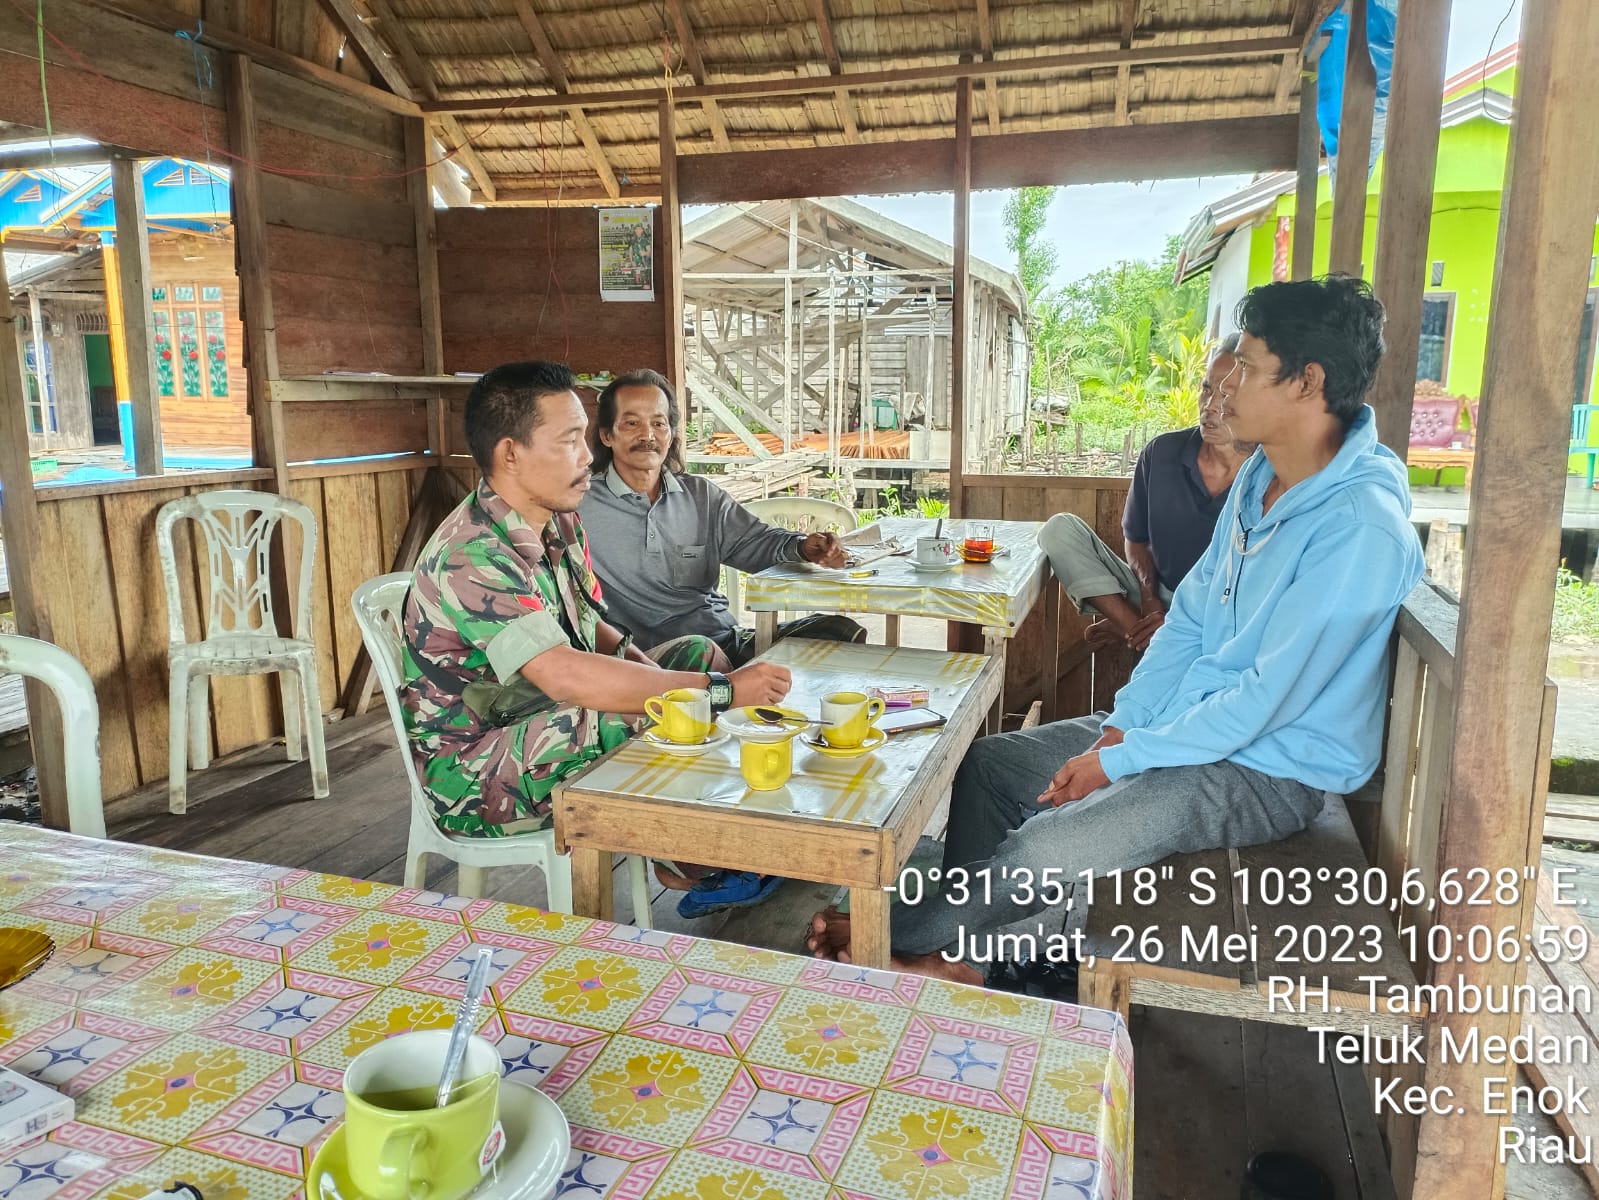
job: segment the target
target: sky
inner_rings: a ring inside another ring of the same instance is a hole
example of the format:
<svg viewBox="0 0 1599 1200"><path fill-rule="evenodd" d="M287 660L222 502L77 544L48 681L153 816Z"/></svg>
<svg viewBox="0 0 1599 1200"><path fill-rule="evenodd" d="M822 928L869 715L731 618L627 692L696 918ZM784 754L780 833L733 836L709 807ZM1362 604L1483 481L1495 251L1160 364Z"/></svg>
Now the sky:
<svg viewBox="0 0 1599 1200"><path fill-rule="evenodd" d="M1046 233L1060 251L1055 283L1069 282L1125 259L1158 257L1168 236L1181 233L1193 215L1209 201L1225 196L1249 183L1250 176L1237 175L1135 184L1106 184L1059 189L1050 210ZM1488 57L1490 42L1496 52L1517 40L1522 0L1453 0L1446 70L1449 75ZM951 242L953 235L952 198L947 194L920 194L901 196L854 197L859 202L912 227ZM1009 268L1015 263L1006 246L1002 218L1006 192L974 192L971 201L972 254ZM1495 41L1495 29L1507 15Z"/></svg>

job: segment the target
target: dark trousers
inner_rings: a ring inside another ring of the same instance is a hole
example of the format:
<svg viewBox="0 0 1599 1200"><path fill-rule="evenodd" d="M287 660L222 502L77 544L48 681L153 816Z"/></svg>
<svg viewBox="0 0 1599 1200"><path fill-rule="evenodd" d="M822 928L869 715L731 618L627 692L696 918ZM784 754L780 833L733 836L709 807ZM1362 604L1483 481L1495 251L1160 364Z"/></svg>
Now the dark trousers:
<svg viewBox="0 0 1599 1200"><path fill-rule="evenodd" d="M779 624L776 635L778 640L794 637L857 643L865 641L865 629L850 618L834 614L819 614L799 618ZM713 640L726 653L734 668L744 665L754 657L755 634L751 629L736 627Z"/></svg>

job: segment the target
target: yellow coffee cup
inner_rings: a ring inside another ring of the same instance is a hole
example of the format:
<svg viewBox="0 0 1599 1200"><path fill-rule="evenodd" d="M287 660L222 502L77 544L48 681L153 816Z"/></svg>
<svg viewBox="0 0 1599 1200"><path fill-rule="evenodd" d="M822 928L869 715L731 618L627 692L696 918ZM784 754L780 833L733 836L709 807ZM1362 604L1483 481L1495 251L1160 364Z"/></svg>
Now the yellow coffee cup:
<svg viewBox="0 0 1599 1200"><path fill-rule="evenodd" d="M773 740L743 739L740 749L740 766L744 781L755 791L771 791L782 787L792 775L792 737L786 736Z"/></svg>
<svg viewBox="0 0 1599 1200"><path fill-rule="evenodd" d="M704 689L673 689L660 696L648 698L645 703L645 711L654 721L661 736L669 741L680 744L700 744L710 736L713 726L709 692Z"/></svg>
<svg viewBox="0 0 1599 1200"><path fill-rule="evenodd" d="M369 1047L353 1060L344 1075L346 1160L350 1178L361 1196L376 1200L457 1200L478 1186L488 1167L483 1160L501 1144L489 1141L496 1132L501 1062L494 1047L480 1037L471 1037L450 1104L434 1108L436 1091L452 1030L441 1029L402 1034Z"/></svg>
<svg viewBox="0 0 1599 1200"><path fill-rule="evenodd" d="M885 702L879 698L869 698L861 692L837 692L826 697L821 704L822 737L830 746L841 749L851 749L863 745L871 730L873 721L884 712Z"/></svg>

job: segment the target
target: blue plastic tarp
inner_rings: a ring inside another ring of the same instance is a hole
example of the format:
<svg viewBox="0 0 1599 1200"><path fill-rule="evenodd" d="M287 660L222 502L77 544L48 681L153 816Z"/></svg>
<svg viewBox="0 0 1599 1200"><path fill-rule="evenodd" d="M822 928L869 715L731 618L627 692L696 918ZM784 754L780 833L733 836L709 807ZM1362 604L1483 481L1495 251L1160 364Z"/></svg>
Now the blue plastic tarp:
<svg viewBox="0 0 1599 1200"><path fill-rule="evenodd" d="M1321 31L1329 36L1318 62L1317 116L1322 140L1335 179L1337 169L1337 159L1349 30L1349 15L1341 6L1322 23ZM1369 175L1383 146L1393 62L1395 32L1399 0L1367 0L1367 42L1376 77L1376 84L1371 155L1367 167Z"/></svg>

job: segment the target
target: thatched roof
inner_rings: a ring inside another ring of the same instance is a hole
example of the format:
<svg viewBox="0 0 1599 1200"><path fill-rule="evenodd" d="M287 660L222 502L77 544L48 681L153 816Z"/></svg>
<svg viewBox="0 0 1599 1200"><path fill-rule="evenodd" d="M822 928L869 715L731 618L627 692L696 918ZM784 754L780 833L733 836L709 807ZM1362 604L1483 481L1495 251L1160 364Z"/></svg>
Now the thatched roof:
<svg viewBox="0 0 1599 1200"><path fill-rule="evenodd" d="M656 97L668 85L677 93L676 132L678 154L892 142L948 135L955 117L954 72L978 73L972 116L976 135L1280 114L1297 105L1299 48L1330 0L515 0L353 0L364 21L353 41L384 81L435 111L454 106L441 131L446 144L463 129L498 192L606 199L656 187L659 160ZM1005 62L1037 63L1037 69L984 73ZM571 106L546 103L561 92L575 95ZM630 104L618 104L617 92L636 93Z"/></svg>

